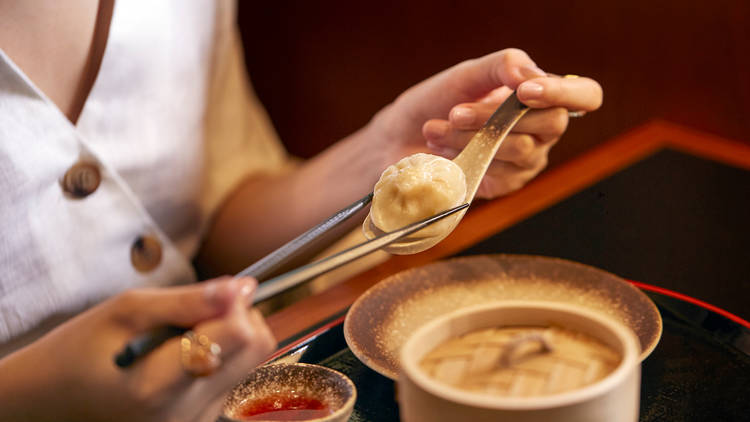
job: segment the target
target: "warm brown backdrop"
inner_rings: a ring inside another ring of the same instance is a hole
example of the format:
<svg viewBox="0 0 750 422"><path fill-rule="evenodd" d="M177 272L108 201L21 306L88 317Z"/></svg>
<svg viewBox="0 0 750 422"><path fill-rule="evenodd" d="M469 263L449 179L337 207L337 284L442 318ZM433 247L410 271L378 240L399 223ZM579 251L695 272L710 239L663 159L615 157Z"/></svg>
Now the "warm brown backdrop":
<svg viewBox="0 0 750 422"><path fill-rule="evenodd" d="M462 60L511 46L525 49L544 70L561 74L572 73L592 76L601 82L606 93L603 109L572 123L562 142L553 151L550 164L555 165L608 138L652 118L657 117L750 143L750 2L745 0L721 1L694 0L672 1L636 0L536 1L532 2L476 0L456 1L443 0L385 1L279 1L271 2L240 1L239 16L251 78L287 148L295 155L308 157L366 123L372 114L407 87L444 68Z"/></svg>

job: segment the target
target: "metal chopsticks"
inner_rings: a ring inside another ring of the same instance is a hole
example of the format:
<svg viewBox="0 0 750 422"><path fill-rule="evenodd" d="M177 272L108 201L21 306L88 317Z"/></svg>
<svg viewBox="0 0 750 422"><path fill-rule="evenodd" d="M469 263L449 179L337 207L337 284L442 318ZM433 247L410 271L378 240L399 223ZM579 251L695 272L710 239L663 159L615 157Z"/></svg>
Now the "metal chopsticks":
<svg viewBox="0 0 750 422"><path fill-rule="evenodd" d="M260 285L256 290L255 301L256 303L297 285L303 281L307 280L339 267L356 259L379 249L403 237L418 231L431 224L468 207L469 203L466 203L396 230L357 245L316 262L308 264L269 280Z"/></svg>
<svg viewBox="0 0 750 422"><path fill-rule="evenodd" d="M266 279L277 270L282 267L295 258L307 252L311 247L315 245L317 240L331 230L347 220L370 203L374 193L369 193L368 195L339 211L321 223L301 235L290 241L240 272L235 277L251 276L261 281Z"/></svg>
<svg viewBox="0 0 750 422"><path fill-rule="evenodd" d="M259 302L293 287L309 279L336 268L381 248L403 237L420 230L433 223L468 207L467 203L370 240L321 260L301 267L269 280L259 285L254 298L254 304ZM286 244L271 254L237 274L235 277L269 274L294 257L311 242L350 217L369 203L372 198L372 193L347 207L317 226ZM170 338L177 336L187 331L187 328L168 326L155 329L134 339L115 355L114 360L117 366L124 368L130 366L139 358L144 356Z"/></svg>

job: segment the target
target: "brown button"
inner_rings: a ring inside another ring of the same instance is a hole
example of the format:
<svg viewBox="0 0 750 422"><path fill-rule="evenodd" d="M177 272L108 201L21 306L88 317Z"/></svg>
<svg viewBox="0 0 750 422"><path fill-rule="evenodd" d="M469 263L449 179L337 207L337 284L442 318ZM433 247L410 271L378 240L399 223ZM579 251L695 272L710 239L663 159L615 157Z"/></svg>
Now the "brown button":
<svg viewBox="0 0 750 422"><path fill-rule="evenodd" d="M138 237L131 247L131 262L134 268L140 272L147 272L152 270L158 266L162 257L162 248L159 241L155 236L148 235Z"/></svg>
<svg viewBox="0 0 750 422"><path fill-rule="evenodd" d="M62 187L67 193L76 198L82 198L87 196L94 192L99 186L101 179L100 171L96 165L89 162L78 162L71 167L65 174L62 181Z"/></svg>

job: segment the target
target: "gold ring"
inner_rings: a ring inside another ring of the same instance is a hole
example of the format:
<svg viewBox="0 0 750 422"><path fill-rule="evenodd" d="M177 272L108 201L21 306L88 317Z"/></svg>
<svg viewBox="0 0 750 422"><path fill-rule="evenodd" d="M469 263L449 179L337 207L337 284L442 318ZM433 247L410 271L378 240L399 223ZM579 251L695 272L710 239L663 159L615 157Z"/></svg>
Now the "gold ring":
<svg viewBox="0 0 750 422"><path fill-rule="evenodd" d="M570 79L579 78L579 76L574 74L567 74L562 77L565 78Z"/></svg>
<svg viewBox="0 0 750 422"><path fill-rule="evenodd" d="M213 342L205 334L197 334L192 331L187 331L181 338L180 344L181 354L181 363L185 372L194 377L201 377L211 375L221 364L221 357L220 359L221 348L218 344Z"/></svg>

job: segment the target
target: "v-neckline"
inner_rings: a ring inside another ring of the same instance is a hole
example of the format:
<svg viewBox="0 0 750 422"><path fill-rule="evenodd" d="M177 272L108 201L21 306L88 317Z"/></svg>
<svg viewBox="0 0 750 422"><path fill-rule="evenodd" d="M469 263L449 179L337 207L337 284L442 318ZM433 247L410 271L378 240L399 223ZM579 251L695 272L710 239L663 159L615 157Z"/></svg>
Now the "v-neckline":
<svg viewBox="0 0 750 422"><path fill-rule="evenodd" d="M71 118L42 90L6 52L0 49L0 54L6 63L38 98L45 102L47 107L53 108L66 123L74 130L78 131L78 125L86 109L87 104L95 91L96 83L100 76L100 71L107 54L111 28L114 18L115 0L100 0L92 39L92 44L86 66L85 92L77 103L75 112Z"/></svg>

